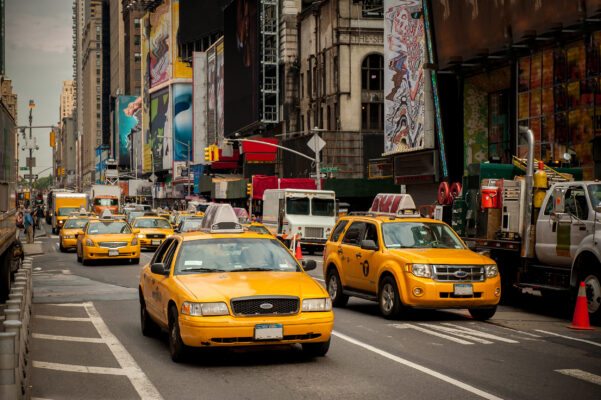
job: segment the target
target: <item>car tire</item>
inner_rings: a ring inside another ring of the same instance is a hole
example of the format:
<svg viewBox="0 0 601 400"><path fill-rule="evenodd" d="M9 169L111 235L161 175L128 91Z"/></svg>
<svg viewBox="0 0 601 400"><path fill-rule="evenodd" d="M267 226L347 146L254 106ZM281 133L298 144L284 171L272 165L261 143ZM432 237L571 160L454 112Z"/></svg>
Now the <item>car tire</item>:
<svg viewBox="0 0 601 400"><path fill-rule="evenodd" d="M64 252L63 253L67 251L67 250L64 246L63 248L62 242L59 242L59 248L60 252Z"/></svg>
<svg viewBox="0 0 601 400"><path fill-rule="evenodd" d="M578 281L585 281L586 288L587 304L590 322L595 323L593 324L601 323L601 274L598 268L589 268L584 271L583 278Z"/></svg>
<svg viewBox="0 0 601 400"><path fill-rule="evenodd" d="M381 314L387 319L397 319L400 317L404 307L400 299L398 288L396 281L392 276L387 276L381 281L378 296L378 302Z"/></svg>
<svg viewBox="0 0 601 400"><path fill-rule="evenodd" d="M87 266L89 266L91 264L91 260L88 260L84 258L82 258L82 265Z"/></svg>
<svg viewBox="0 0 601 400"><path fill-rule="evenodd" d="M130 263L133 264L139 264L140 262L140 258L132 258L134 259L130 259Z"/></svg>
<svg viewBox="0 0 601 400"><path fill-rule="evenodd" d="M302 346L303 351L307 356L312 357L322 357L326 355L329 349L331 340L330 338L327 342L307 343L303 343Z"/></svg>
<svg viewBox="0 0 601 400"><path fill-rule="evenodd" d="M327 290L332 300L332 305L336 307L343 307L347 304L349 297L343 293L342 284L338 273L336 269L332 268L328 273L326 282L327 284Z"/></svg>
<svg viewBox="0 0 601 400"><path fill-rule="evenodd" d="M497 308L497 306L493 306L495 307L481 308L472 308L468 309L468 310L470 314L475 320L484 321L489 319L493 317L496 312Z"/></svg>
<svg viewBox="0 0 601 400"><path fill-rule="evenodd" d="M186 346L183 342L181 338L179 327L178 314L176 307L172 305L169 309L169 330L168 335L169 345L169 349L172 360L177 363L185 361L186 351Z"/></svg>
<svg viewBox="0 0 601 400"><path fill-rule="evenodd" d="M144 299L141 291L139 295L140 307L140 322L142 334L145 336L150 337L156 336L160 330L158 325L156 323L149 315L147 311Z"/></svg>

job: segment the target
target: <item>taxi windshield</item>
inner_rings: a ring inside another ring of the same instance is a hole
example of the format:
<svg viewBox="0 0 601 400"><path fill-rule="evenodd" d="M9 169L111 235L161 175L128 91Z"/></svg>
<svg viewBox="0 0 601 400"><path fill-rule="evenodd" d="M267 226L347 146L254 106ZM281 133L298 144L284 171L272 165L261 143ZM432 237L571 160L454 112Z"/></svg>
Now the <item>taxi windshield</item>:
<svg viewBox="0 0 601 400"><path fill-rule="evenodd" d="M63 207L58 209L58 216L68 216L71 212L75 211L78 212L80 208L76 207Z"/></svg>
<svg viewBox="0 0 601 400"><path fill-rule="evenodd" d="M94 201L94 205L99 206L118 206L118 199L112 198L96 198Z"/></svg>
<svg viewBox="0 0 601 400"><path fill-rule="evenodd" d="M134 228L150 228L167 229L171 229L171 226L168 221L162 218L146 218L142 219L137 219L134 223Z"/></svg>
<svg viewBox="0 0 601 400"><path fill-rule="evenodd" d="M241 238L220 238L203 240L187 241L182 244L174 270L174 274L189 274L215 272L273 271L301 272L297 262L281 243L277 239Z"/></svg>
<svg viewBox="0 0 601 400"><path fill-rule="evenodd" d="M65 229L83 228L86 225L89 220L90 219L71 219L67 220L64 226L64 230Z"/></svg>
<svg viewBox="0 0 601 400"><path fill-rule="evenodd" d="M181 222L180 227L180 232L186 232L190 230L199 230L201 226L202 222L202 218L186 218Z"/></svg>
<svg viewBox="0 0 601 400"><path fill-rule="evenodd" d="M261 225L251 225L253 224L245 226L249 231L257 233L271 235L271 233L265 226Z"/></svg>
<svg viewBox="0 0 601 400"><path fill-rule="evenodd" d="M102 234L127 234L131 233L131 229L127 223L122 221L110 221L108 222L94 222L89 224L87 231L87 235Z"/></svg>
<svg viewBox="0 0 601 400"><path fill-rule="evenodd" d="M440 223L412 222L388 222L382 224L382 231L384 242L387 248L435 248L458 249L465 249L465 247L452 229L445 225Z"/></svg>

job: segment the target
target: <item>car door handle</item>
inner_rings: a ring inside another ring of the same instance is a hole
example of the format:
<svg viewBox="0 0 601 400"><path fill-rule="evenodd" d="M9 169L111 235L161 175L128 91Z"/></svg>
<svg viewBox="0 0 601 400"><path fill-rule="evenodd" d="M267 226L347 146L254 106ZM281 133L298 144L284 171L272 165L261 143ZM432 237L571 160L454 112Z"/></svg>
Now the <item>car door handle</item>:
<svg viewBox="0 0 601 400"><path fill-rule="evenodd" d="M341 255L343 254L343 250L341 249L339 249L337 250L338 254L342 254Z"/></svg>
<svg viewBox="0 0 601 400"><path fill-rule="evenodd" d="M581 231L586 231L586 226L580 226L579 229Z"/></svg>
<svg viewBox="0 0 601 400"><path fill-rule="evenodd" d="M362 256L360 253L356 253L356 257L359 258L363 257Z"/></svg>

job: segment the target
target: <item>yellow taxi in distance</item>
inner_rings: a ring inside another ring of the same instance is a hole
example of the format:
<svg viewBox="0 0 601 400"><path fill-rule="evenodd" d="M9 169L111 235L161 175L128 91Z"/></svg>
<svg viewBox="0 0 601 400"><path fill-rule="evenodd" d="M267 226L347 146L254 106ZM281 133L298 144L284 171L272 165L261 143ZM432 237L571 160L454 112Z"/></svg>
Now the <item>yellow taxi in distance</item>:
<svg viewBox="0 0 601 400"><path fill-rule="evenodd" d="M65 252L69 249L76 248L77 246L77 233L83 229L89 220L93 219L97 219L97 217L87 216L81 217L72 217L67 219L65 223L59 232L59 248L61 252Z"/></svg>
<svg viewBox="0 0 601 400"><path fill-rule="evenodd" d="M251 222L253 223L243 223L242 225L243 229L253 232L262 234L271 235L272 235L268 228L267 228L261 223L255 222Z"/></svg>
<svg viewBox="0 0 601 400"><path fill-rule="evenodd" d="M243 230L229 204L210 205L200 232L180 234L167 238L141 272L139 287L141 330L144 335L154 335L160 327L168 332L169 349L172 359L177 362L185 359L187 347L253 346L300 343L306 353L312 356L323 356L328 352L334 319L330 297L323 287L304 271L316 268L315 261L307 261L304 270L288 249L273 237ZM210 207L220 207L219 212L211 212Z"/></svg>
<svg viewBox="0 0 601 400"><path fill-rule="evenodd" d="M496 263L492 259L469 250L452 229L441 221L423 218L415 213L415 205L409 195L391 194L389 199L375 201L370 213L341 217L325 245L323 269L326 285L334 306L344 306L350 295L378 302L381 313L387 318L397 318L408 308L467 308L474 319L484 320L491 318L495 313L501 294L501 282Z"/></svg>
<svg viewBox="0 0 601 400"><path fill-rule="evenodd" d="M140 232L136 234L140 242L140 246L144 248L157 248L163 241L167 237L174 234L174 230L168 220L163 218L152 216L143 216L135 218L132 222L132 227L140 231Z"/></svg>
<svg viewBox="0 0 601 400"><path fill-rule="evenodd" d="M77 261L81 262L85 265L94 260L119 259L125 259L134 264L138 264L140 257L140 244L136 235L139 231L133 230L127 222L122 220L114 220L109 218L89 221L84 228L77 233Z"/></svg>

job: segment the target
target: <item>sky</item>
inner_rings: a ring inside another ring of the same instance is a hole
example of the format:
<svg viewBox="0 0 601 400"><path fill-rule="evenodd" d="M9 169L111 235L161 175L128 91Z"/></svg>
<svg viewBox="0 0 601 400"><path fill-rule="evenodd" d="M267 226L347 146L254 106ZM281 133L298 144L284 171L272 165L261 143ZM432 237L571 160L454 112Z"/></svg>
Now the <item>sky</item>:
<svg viewBox="0 0 601 400"><path fill-rule="evenodd" d="M59 117L60 96L63 80L73 80L72 59L72 10L73 0L5 0L5 18L6 22L5 33L5 76L12 80L13 90L18 96L18 126L29 125L29 99L34 100L36 106L33 111L33 125L58 125ZM33 134L40 149L34 152L37 168L34 168L34 173L40 173L40 177L47 176L52 173L52 169L43 170L52 166L52 155L49 145L49 129L34 129ZM21 151L22 140L20 136L19 149L19 166L25 166L25 158L29 151ZM20 171L21 176L29 171Z"/></svg>

